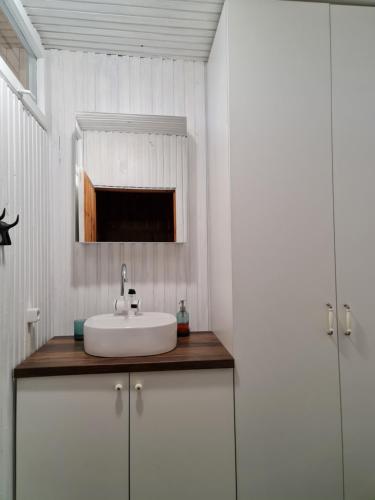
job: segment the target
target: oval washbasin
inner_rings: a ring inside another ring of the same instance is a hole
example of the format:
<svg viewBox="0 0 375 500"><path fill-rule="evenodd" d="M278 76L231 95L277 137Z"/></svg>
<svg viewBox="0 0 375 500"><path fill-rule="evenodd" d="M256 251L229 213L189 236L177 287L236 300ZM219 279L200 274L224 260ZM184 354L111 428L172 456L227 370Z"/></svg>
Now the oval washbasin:
<svg viewBox="0 0 375 500"><path fill-rule="evenodd" d="M120 357L154 355L170 351L176 347L177 341L177 327L176 318L171 314L155 312L144 312L134 316L128 316L108 314L94 316L86 320L84 324L84 348L86 352L91 355L105 357Z"/></svg>

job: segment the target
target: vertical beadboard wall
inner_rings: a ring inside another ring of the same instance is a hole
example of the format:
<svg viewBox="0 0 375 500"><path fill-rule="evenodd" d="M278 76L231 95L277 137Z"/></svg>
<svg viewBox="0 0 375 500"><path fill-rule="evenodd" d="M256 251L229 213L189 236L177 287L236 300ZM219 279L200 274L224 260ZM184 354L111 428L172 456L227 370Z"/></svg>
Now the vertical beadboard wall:
<svg viewBox="0 0 375 500"><path fill-rule="evenodd" d="M207 65L207 115L208 135L207 139L208 149L208 236L210 310L212 319L211 326L222 342L229 351L233 352L234 337L233 323L232 261L231 232L231 177L229 152L230 122L228 97L229 79L228 56L228 3L225 2ZM225 286L221 286L224 280Z"/></svg>
<svg viewBox="0 0 375 500"><path fill-rule="evenodd" d="M6 221L12 221L19 214L21 223L11 231L12 246L0 246L0 500L12 500L12 456L13 422L12 370L15 365L46 341L51 334L50 311L51 283L50 252L50 216L49 195L48 138L46 133L23 107L21 103L9 88L4 80L0 77L0 212L5 207L7 211ZM26 322L26 308L33 306L41 308L41 319L34 329L28 330Z"/></svg>
<svg viewBox="0 0 375 500"><path fill-rule="evenodd" d="M123 261L128 264L131 282L141 297L144 309L175 313L180 297L187 297L192 329L206 329L208 325L207 272L206 140L205 101L205 63L199 62L154 58L144 58L52 50L47 52L47 69L52 129L51 163L53 180L52 186L54 281L54 303L53 308L54 334L71 334L73 318L81 318L111 310L113 300L119 293L120 266ZM187 116L188 134L188 174L189 178L188 209L188 244L148 243L116 244L74 244L74 204L72 156L72 137L76 112L88 111L183 115Z"/></svg>

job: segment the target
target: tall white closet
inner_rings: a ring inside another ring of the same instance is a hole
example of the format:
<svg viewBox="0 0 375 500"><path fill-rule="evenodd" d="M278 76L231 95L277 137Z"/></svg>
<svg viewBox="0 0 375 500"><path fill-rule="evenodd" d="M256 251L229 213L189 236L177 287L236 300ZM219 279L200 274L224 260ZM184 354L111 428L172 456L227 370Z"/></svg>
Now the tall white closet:
<svg viewBox="0 0 375 500"><path fill-rule="evenodd" d="M375 389L375 295L370 288L375 281L375 225L371 216L375 211L375 9L304 2L272 0L227 0L208 65L209 197L212 326L236 358L236 410L239 500L340 500L372 500L375 496L375 477L372 458L375 454ZM223 269L226 281L219 278Z"/></svg>

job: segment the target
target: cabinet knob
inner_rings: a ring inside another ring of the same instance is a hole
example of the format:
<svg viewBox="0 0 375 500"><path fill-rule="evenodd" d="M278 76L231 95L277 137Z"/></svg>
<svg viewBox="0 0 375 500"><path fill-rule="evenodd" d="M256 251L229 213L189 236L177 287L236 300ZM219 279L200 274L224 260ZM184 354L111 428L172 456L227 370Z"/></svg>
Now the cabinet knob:
<svg viewBox="0 0 375 500"><path fill-rule="evenodd" d="M140 391L143 389L143 385L141 383L137 383L137 385L136 383L134 387L135 389L135 390L139 392Z"/></svg>
<svg viewBox="0 0 375 500"><path fill-rule="evenodd" d="M119 383L115 385L114 389L117 391L122 391L123 387L124 386L120 383Z"/></svg>

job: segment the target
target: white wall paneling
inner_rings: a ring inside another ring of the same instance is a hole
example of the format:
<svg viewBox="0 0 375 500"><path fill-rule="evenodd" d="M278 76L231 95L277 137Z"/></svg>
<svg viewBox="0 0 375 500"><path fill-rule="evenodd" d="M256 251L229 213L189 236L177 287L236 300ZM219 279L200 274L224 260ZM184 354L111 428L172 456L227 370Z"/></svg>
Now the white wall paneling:
<svg viewBox="0 0 375 500"><path fill-rule="evenodd" d="M191 327L196 330L208 328L207 272L206 139L205 104L205 67L203 62L164 59L112 56L52 50L47 52L47 69L50 92L52 131L51 163L53 183L53 215L54 297L53 314L55 334L72 334L73 319L111 310L113 301L119 292L120 267L122 262L128 263L131 284L141 296L144 309L176 313L179 298L186 297L191 317ZM77 112L129 113L186 116L188 136L188 232L186 244L147 243L82 245L74 243L74 206L72 140Z"/></svg>
<svg viewBox="0 0 375 500"><path fill-rule="evenodd" d="M232 288L232 270L231 237L231 219L230 169L229 154L229 121L228 98L228 85L229 81L227 56L228 52L227 38L228 34L228 14L226 5L224 5L217 33L214 41L207 68L207 90L208 150L208 184L209 206L208 210L209 218L209 275L210 317L211 327L229 351L233 352L233 325Z"/></svg>
<svg viewBox="0 0 375 500"><path fill-rule="evenodd" d="M13 220L19 213L21 222L11 232L12 246L0 247L0 500L8 500L12 498L12 446L13 430L12 369L19 362L47 340L51 333L51 287L50 218L48 154L47 134L23 106L20 100L10 89L4 80L0 78L0 211L4 206L7 210L6 220ZM26 322L26 309L31 306L41 307L41 321L29 331Z"/></svg>

